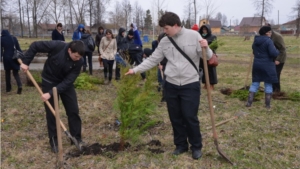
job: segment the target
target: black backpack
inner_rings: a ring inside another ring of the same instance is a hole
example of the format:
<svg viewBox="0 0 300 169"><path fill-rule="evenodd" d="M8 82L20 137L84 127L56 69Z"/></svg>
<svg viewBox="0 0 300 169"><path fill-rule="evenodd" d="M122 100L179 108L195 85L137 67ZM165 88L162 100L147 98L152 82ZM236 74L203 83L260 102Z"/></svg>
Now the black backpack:
<svg viewBox="0 0 300 169"><path fill-rule="evenodd" d="M90 49L92 51L96 50L95 49L95 44L93 40L92 36L89 36L88 40L87 41L87 45L88 49Z"/></svg>

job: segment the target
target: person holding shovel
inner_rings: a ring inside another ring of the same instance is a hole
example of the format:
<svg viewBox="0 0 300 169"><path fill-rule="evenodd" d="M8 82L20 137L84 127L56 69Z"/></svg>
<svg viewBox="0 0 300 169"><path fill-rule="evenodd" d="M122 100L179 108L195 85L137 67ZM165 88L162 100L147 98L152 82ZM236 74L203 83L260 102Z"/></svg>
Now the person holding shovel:
<svg viewBox="0 0 300 169"><path fill-rule="evenodd" d="M270 109L270 102L273 90L272 85L273 83L277 83L278 81L274 60L278 55L279 53L277 49L275 47L271 39L270 39L272 32L271 27L267 26L264 26L260 28L259 32L260 36L255 36L254 42L253 42L252 46L254 57L253 67L252 72L252 83L249 90L248 100L246 104L246 107L250 107L252 104L254 96L258 89L261 81L263 81L265 86L265 104L266 108Z"/></svg>
<svg viewBox="0 0 300 169"><path fill-rule="evenodd" d="M192 156L193 159L199 159L202 155L201 148L202 150L202 138L200 130L200 123L197 115L200 101L200 83L199 79L200 74L196 65L199 65L199 61L202 56L202 48L207 48L207 56L209 60L212 56L213 52L208 46L207 41L200 36L200 34L193 30L186 29L182 26L181 21L177 14L171 12L167 12L160 18L159 23L160 27L163 27L164 31L168 37L162 38L158 46L150 57L136 67L128 71L125 75L134 74L138 72L144 72L157 65L166 57L168 60L165 71L166 78L165 87L165 99L166 99L169 116L173 129L174 143L176 147L172 155L178 155L188 151L189 143L191 144ZM188 56L187 58L173 45L176 43L179 47ZM175 43L171 42L171 37L175 42Z"/></svg>
<svg viewBox="0 0 300 169"><path fill-rule="evenodd" d="M82 57L85 53L85 47L82 41L76 40L69 43L67 43L60 41L38 41L32 43L22 59L21 67L24 72L28 71L30 64L37 52L44 53L49 53L42 72L42 88L43 94L41 98L44 102L49 101L53 107L54 106L53 93L52 88L57 86L57 91L61 99L67 114L68 118L69 127L71 135L78 141L78 144L83 145L81 134L81 119L79 115L79 111L76 93L75 89L73 84L76 79L80 73L81 68L83 64L83 60ZM46 104L45 105L49 142L53 153L58 153L57 140L56 121L54 116L51 111Z"/></svg>

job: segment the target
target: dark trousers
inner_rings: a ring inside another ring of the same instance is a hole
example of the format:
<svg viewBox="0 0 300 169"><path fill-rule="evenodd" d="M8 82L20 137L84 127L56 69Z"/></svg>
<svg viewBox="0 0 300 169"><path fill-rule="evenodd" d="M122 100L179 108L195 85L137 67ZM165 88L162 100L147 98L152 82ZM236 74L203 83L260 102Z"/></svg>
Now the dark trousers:
<svg viewBox="0 0 300 169"><path fill-rule="evenodd" d="M93 66L92 63L92 52L85 52L85 55L83 56L84 62L83 67L83 71L86 71L87 62L86 61L86 55L88 58L89 72L90 75L92 75Z"/></svg>
<svg viewBox="0 0 300 169"><path fill-rule="evenodd" d="M67 89L62 93L59 94L60 99L61 99L68 117L68 121L70 134L78 140L81 140L81 119L79 115L79 111L77 99L76 92L73 86ZM47 126L49 139L51 145L53 145L53 139L57 144L57 137L56 122L55 117L50 110L46 104L44 104L46 111ZM42 89L43 93L47 93L50 90L57 85L51 84L43 80L42 83ZM53 96L48 100L53 107L54 109L54 101Z"/></svg>
<svg viewBox="0 0 300 169"><path fill-rule="evenodd" d="M281 91L280 82L280 77L282 69L283 69L284 63L280 63L279 65L276 65L276 70L278 81L278 83L273 83L272 88L273 86L273 92L280 92Z"/></svg>
<svg viewBox="0 0 300 169"><path fill-rule="evenodd" d="M202 138L200 130L200 123L197 117L200 100L200 82L196 82L189 84L181 86L174 85L166 81L165 84L165 97L167 104L168 111L170 120L172 125L174 138L174 144L177 146L175 147L184 149L188 148L188 141L191 145L191 150L202 150Z"/></svg>
<svg viewBox="0 0 300 169"><path fill-rule="evenodd" d="M10 91L11 89L11 70L5 70L6 87L6 91ZM18 71L20 70L13 70L13 75L17 83L18 87L18 88L22 88L22 85Z"/></svg>
<svg viewBox="0 0 300 169"><path fill-rule="evenodd" d="M104 77L107 78L107 72L108 74L108 80L111 81L112 77L112 72L113 68L114 60L111 60L103 59L104 71Z"/></svg>

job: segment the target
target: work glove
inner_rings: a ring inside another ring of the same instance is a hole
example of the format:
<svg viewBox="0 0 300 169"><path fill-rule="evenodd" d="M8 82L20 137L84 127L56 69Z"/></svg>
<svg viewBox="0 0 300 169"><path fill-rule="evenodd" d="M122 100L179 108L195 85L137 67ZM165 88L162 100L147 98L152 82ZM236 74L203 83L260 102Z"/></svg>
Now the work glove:
<svg viewBox="0 0 300 169"><path fill-rule="evenodd" d="M137 29L137 27L135 23L131 24L133 25L133 31L136 31Z"/></svg>

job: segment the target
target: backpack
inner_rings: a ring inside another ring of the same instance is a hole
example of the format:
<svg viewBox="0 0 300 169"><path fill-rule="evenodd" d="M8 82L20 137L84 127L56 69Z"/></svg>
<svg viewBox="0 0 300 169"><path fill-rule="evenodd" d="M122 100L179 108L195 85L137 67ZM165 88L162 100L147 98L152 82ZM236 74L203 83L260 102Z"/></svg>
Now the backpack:
<svg viewBox="0 0 300 169"><path fill-rule="evenodd" d="M87 46L89 50L94 51L95 49L95 44L92 37L90 35L87 41Z"/></svg>

